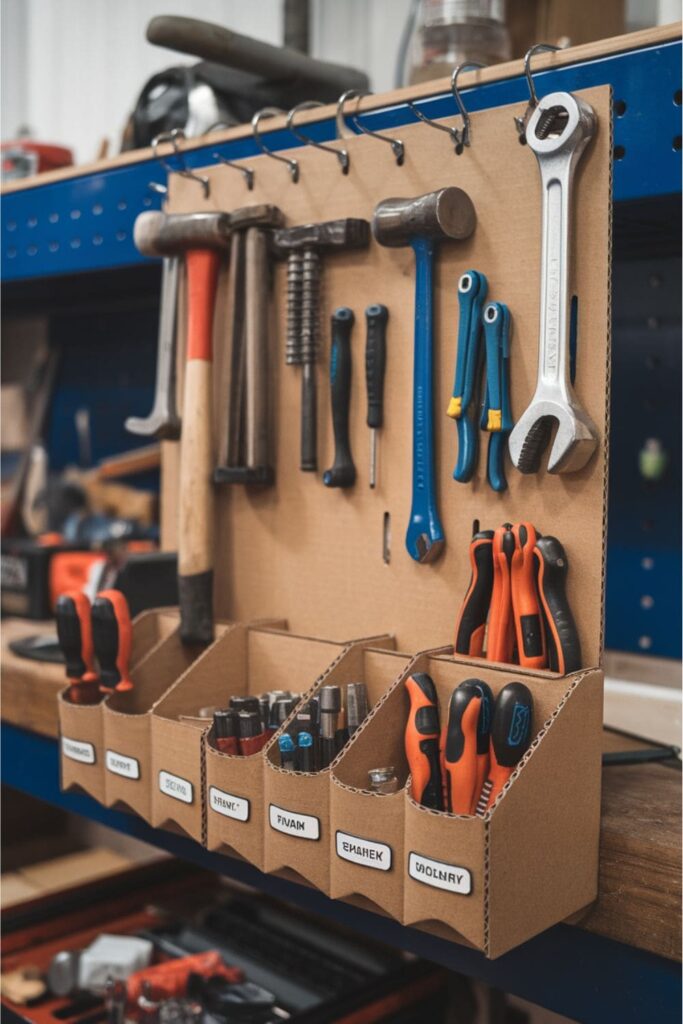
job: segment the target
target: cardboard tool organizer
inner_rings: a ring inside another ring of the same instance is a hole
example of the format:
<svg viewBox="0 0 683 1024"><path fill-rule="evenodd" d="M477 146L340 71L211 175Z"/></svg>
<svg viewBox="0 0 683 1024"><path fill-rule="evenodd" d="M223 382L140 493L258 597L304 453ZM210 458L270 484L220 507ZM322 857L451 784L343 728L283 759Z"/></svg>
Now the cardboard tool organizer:
<svg viewBox="0 0 683 1024"><path fill-rule="evenodd" d="M468 193L476 209L477 226L469 240L440 244L435 264L433 385L436 489L446 548L436 562L419 565L405 550L412 475L414 260L411 248L370 247L323 258L322 351L317 363L319 472L299 471L300 368L285 365L286 264L274 266L272 347L268 380L275 482L270 488L218 487L215 492L215 611L221 621L240 623L286 620L291 633L235 625L217 627L215 643L189 665L174 632L160 639L137 668L136 713L126 715L119 695L92 709L60 704L64 740L96 735L87 718L104 720L105 748L115 720L119 753L124 753L124 719L144 718L147 756L139 777L113 781L100 755L100 781L109 804L122 802L162 827L180 828L215 850L244 857L263 869L312 884L331 895L472 946L493 958L588 905L597 893L606 491L608 450L611 222L611 94L607 85L577 94L595 109L598 128L575 172L572 271L578 312L575 391L599 431L599 446L585 467L574 473L547 474L547 449L539 473L523 476L506 461L507 491L496 493L487 485L485 442L471 484L456 483L452 476L457 454L456 426L446 415L452 388L458 323L458 279L473 268L488 278L488 299L507 303L512 321L510 364L512 414L516 422L534 395L538 360L541 242L541 193L537 160L519 141L512 118L524 113L524 104L473 113L471 146L455 156L450 136L419 122L388 133L405 142L405 161L398 167L389 147L364 134L343 142L351 161L346 175L332 154L307 146L283 154L299 161L299 183L292 182L285 164L264 155L244 162L256 171L252 192L235 170L215 165L200 171L210 179L209 197L188 177L170 176L167 213L227 211L259 202L278 205L288 226L348 217L371 219L376 204L389 196L411 198L454 184ZM581 638L584 670L567 676L452 656L454 624L470 578L469 543L475 519L486 529L526 520L561 539L569 560L568 595ZM496 694L510 681L524 681L534 697L533 742L496 807L482 818L428 810L411 800L403 740L408 704L403 681L413 671L427 671L435 681L443 716L451 690L467 677L481 677ZM229 695L285 686L304 693L328 683L367 682L372 712L330 768L313 776L280 769L276 741L248 759L219 754L195 717L203 704L227 705ZM340 305L353 308L350 441L358 476L352 488L323 487L322 472L334 459L329 390L329 317ZM377 487L368 487L364 309L379 302L389 308L384 423L380 433ZM229 284L227 263L221 272L214 330L214 440L217 453L227 431ZM178 444L163 445L162 534L165 548L176 548ZM367 791L367 770L382 763L396 767L399 792L381 796ZM190 788L175 800L159 788L167 751ZM63 785L87 788L88 767L62 747ZM145 667L158 657L159 677L152 683ZM177 656L176 672L166 665L164 650Z"/></svg>

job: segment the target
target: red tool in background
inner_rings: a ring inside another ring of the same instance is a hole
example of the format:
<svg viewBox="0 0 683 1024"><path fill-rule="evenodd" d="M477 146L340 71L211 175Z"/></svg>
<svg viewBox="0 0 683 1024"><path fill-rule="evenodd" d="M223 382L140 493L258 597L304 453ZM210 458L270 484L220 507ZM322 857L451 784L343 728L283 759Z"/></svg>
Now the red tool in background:
<svg viewBox="0 0 683 1024"><path fill-rule="evenodd" d="M442 809L442 787L439 748L439 719L438 700L433 680L425 673L415 673L404 682L410 699L410 709L405 734L405 746L407 759L411 774L411 795L413 799L424 806L438 810Z"/></svg>
<svg viewBox="0 0 683 1024"><path fill-rule="evenodd" d="M104 590L97 597L92 606L92 624L94 647L100 670L100 690L106 693L132 690L133 684L129 677L129 666L132 644L132 630L131 619L127 601L122 593L116 590Z"/></svg>
<svg viewBox="0 0 683 1024"><path fill-rule="evenodd" d="M55 611L58 642L66 663L66 675L70 684L69 699L73 704L97 704L101 697L97 686L97 675L94 669L94 651L90 601L82 591L73 590L60 595L57 601Z"/></svg>
<svg viewBox="0 0 683 1024"><path fill-rule="evenodd" d="M237 984L244 980L244 973L240 968L226 966L220 953L216 950L209 950L177 959L171 959L146 968L129 976L126 982L128 1005L137 1006L141 997L158 1000L182 997L186 994L190 975L197 975L202 978L219 977L231 984Z"/></svg>
<svg viewBox="0 0 683 1024"><path fill-rule="evenodd" d="M531 692L523 683L513 682L504 687L500 692L496 700L491 729L488 776L482 788L476 808L477 815L483 815L494 803L530 745L533 710L533 700Z"/></svg>

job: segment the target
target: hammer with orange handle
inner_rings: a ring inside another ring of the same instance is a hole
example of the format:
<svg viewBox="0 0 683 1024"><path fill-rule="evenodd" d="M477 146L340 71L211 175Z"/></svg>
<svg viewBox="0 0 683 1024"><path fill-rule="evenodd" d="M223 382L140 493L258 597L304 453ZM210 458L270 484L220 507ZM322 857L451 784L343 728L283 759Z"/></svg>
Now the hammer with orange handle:
<svg viewBox="0 0 683 1024"><path fill-rule="evenodd" d="M60 648L65 659L67 678L70 684L69 698L72 703L85 704L98 703L100 696L96 684L97 676L94 670L94 654L90 599L82 591L72 590L61 594L57 600L55 610L57 633Z"/></svg>
<svg viewBox="0 0 683 1024"><path fill-rule="evenodd" d="M92 623L94 647L100 670L100 691L107 693L115 691L127 691L133 689L133 684L129 677L129 663L132 645L132 630L131 619L127 601L123 594L117 590L111 589L100 592L92 606Z"/></svg>
<svg viewBox="0 0 683 1024"><path fill-rule="evenodd" d="M439 721L438 700L434 684L430 676L425 673L415 673L404 682L410 699L410 709L405 734L405 750L411 774L411 797L426 807L438 810L443 809L439 749Z"/></svg>
<svg viewBox="0 0 683 1024"><path fill-rule="evenodd" d="M213 518L212 477L214 466L212 438L212 340L214 308L221 255L228 247L232 221L227 213L165 214L149 210L139 215L135 223L134 235L137 248L146 255L166 257L184 254L187 274L188 303L187 348L183 401L179 485L178 564L179 570L180 636L187 645L206 645L213 640Z"/></svg>
<svg viewBox="0 0 683 1024"><path fill-rule="evenodd" d="M476 811L477 815L483 815L494 803L530 745L533 710L533 696L523 683L513 682L502 688L496 700L491 729L489 757L490 761L488 773L477 803Z"/></svg>

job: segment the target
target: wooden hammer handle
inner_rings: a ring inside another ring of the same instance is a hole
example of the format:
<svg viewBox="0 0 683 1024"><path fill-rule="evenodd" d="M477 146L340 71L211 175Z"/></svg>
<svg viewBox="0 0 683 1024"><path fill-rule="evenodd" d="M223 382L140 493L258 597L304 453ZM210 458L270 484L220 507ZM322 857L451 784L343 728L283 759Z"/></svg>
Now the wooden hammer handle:
<svg viewBox="0 0 683 1024"><path fill-rule="evenodd" d="M213 509L211 480L214 460L212 446L212 333L220 254L217 250L189 250L186 255L188 298L187 364L185 373L180 465L179 524L178 562L179 568L179 596L181 615L181 639L188 644L209 644L213 638Z"/></svg>

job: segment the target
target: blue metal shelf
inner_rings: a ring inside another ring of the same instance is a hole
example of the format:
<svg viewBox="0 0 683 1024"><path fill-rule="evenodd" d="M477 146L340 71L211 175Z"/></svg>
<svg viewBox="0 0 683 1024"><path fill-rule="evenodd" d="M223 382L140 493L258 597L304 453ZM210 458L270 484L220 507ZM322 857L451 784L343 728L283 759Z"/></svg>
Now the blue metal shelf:
<svg viewBox="0 0 683 1024"><path fill-rule="evenodd" d="M587 1024L617 1021L621 1024L677 1020L681 998L680 966L676 963L566 925L557 926L495 961L486 960L482 954L341 902L331 900L314 889L264 874L245 862L210 853L191 840L166 831L153 829L137 817L107 809L85 795L60 792L58 746L57 741L2 723L2 782L16 789L164 849L174 855L288 901L390 945L400 948Z"/></svg>
<svg viewBox="0 0 683 1024"><path fill-rule="evenodd" d="M133 245L132 232L135 216L145 208L159 208L160 196L149 189L149 182L165 183L166 173L156 159L145 159L127 166L6 194L3 198L2 253L6 281L138 264L144 261ZM576 90L611 83L615 102L614 139L614 200L632 200L681 192L680 132L681 96L681 42L674 41L535 74L539 95L559 89ZM473 112L525 100L529 94L523 76L462 90L468 109ZM253 140L249 137L220 145L212 144L188 151L185 157L190 168L216 164L216 153L233 160L259 156ZM414 114L405 103L363 114L361 121L368 129L381 130L417 122ZM436 119L457 113L452 95L441 94L418 102L423 113ZM282 130L263 134L268 147L275 150L302 145L291 133ZM334 120L326 119L310 126L310 135L319 142L334 139ZM457 159L453 157L452 174L457 172Z"/></svg>

